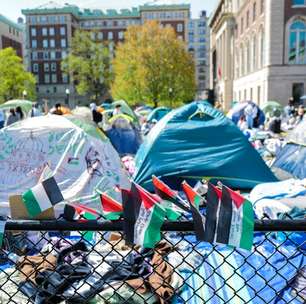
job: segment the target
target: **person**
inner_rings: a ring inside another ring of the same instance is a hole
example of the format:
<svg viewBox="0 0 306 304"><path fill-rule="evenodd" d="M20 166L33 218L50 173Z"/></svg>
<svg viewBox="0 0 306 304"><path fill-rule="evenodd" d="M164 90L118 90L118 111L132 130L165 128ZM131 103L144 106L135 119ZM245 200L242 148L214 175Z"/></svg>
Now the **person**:
<svg viewBox="0 0 306 304"><path fill-rule="evenodd" d="M95 103L91 103L90 106L90 108L92 112L92 119L96 124L100 124L98 123L102 122L103 117L101 113L97 111L97 107Z"/></svg>
<svg viewBox="0 0 306 304"><path fill-rule="evenodd" d="M63 113L61 109L61 104L59 103L58 102L55 106L55 110L51 112L53 113L51 114L59 115L63 115Z"/></svg>
<svg viewBox="0 0 306 304"><path fill-rule="evenodd" d="M141 127L141 131L143 135L147 135L149 132L151 127L148 121L147 122L147 118L144 118L144 121Z"/></svg>
<svg viewBox="0 0 306 304"><path fill-rule="evenodd" d="M294 115L295 111L294 102L294 100L291 96L288 101L288 105L284 108L284 112L286 119L288 119Z"/></svg>
<svg viewBox="0 0 306 304"><path fill-rule="evenodd" d="M268 130L273 133L278 134L280 134L282 132L281 127L282 123L281 118L281 113L280 113L276 110L274 110L273 113L273 115L269 122L268 126Z"/></svg>
<svg viewBox="0 0 306 304"><path fill-rule="evenodd" d="M240 119L239 120L237 125L240 130L243 131L247 130L248 128L248 126L245 115L241 115Z"/></svg>
<svg viewBox="0 0 306 304"><path fill-rule="evenodd" d="M24 119L24 114L20 106L16 107L16 108L15 112L18 118L18 120L20 120Z"/></svg>
<svg viewBox="0 0 306 304"><path fill-rule="evenodd" d="M113 116L120 114L122 114L121 106L122 105L118 104L114 107L116 108L113 110Z"/></svg>
<svg viewBox="0 0 306 304"><path fill-rule="evenodd" d="M38 109L38 105L37 103L33 103L32 108L29 113L28 116L31 117L37 117L42 115L41 111Z"/></svg>
<svg viewBox="0 0 306 304"><path fill-rule="evenodd" d="M296 119L295 124L296 125L303 121L305 114L305 109L303 105L300 105L298 108Z"/></svg>
<svg viewBox="0 0 306 304"><path fill-rule="evenodd" d="M2 109L0 109L0 128L1 130L4 126L5 122L5 117L4 113Z"/></svg>
<svg viewBox="0 0 306 304"><path fill-rule="evenodd" d="M244 114L246 118L247 126L248 124L248 129L252 129L254 125L254 120L256 117L258 113L258 110L256 106L252 104L252 103L250 100L244 110Z"/></svg>
<svg viewBox="0 0 306 304"><path fill-rule="evenodd" d="M6 126L8 126L18 121L19 120L18 117L15 112L15 109L11 108L9 111L10 113L8 117L6 122Z"/></svg>

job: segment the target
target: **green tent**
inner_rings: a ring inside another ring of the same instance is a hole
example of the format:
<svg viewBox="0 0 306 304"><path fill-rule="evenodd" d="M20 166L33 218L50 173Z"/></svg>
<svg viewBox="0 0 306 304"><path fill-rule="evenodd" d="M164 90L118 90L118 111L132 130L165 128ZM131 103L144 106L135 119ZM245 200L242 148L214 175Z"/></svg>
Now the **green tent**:
<svg viewBox="0 0 306 304"><path fill-rule="evenodd" d="M276 181L275 177L257 152L251 145L241 131L222 113L215 109L209 104L205 102L194 102L171 112L156 124L147 136L144 142L137 153L135 158L136 166L134 177L135 181L148 189L152 191L152 174L161 177L174 188L179 189L181 182L185 179L192 183L203 178L222 182L231 187L249 189L260 183Z"/></svg>
<svg viewBox="0 0 306 304"><path fill-rule="evenodd" d="M133 118L133 122L138 124L138 119L135 113L134 112L124 100L119 100L112 103L112 106L113 110L116 106L117 105L121 105L121 109L123 113L124 114L128 115Z"/></svg>
<svg viewBox="0 0 306 304"><path fill-rule="evenodd" d="M6 102L5 103L0 105L0 109L7 110L8 110L11 108L15 108L19 106L21 107L23 111L27 113L31 110L32 106L33 103L31 101L20 99L22 100L16 99L15 100L11 100Z"/></svg>

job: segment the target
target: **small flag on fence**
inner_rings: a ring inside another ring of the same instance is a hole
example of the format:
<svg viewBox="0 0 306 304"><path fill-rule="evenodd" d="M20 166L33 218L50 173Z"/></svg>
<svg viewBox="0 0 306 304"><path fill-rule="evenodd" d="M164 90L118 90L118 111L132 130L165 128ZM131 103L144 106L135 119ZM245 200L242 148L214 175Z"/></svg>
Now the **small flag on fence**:
<svg viewBox="0 0 306 304"><path fill-rule="evenodd" d="M161 240L160 229L163 223L166 212L160 205L148 192L139 186L137 186L139 195L142 201L139 211L138 216L135 223L134 232L134 243L140 245L144 248L154 248L155 244Z"/></svg>
<svg viewBox="0 0 306 304"><path fill-rule="evenodd" d="M202 215L195 204L194 200L190 200L191 209L194 221L194 226L196 235L198 241L204 241L212 243L219 243L241 248L251 250L253 242L254 220L254 216L252 204L239 194L230 189L225 186L222 187L222 191L216 187L209 183L208 184L207 201L206 218Z"/></svg>
<svg viewBox="0 0 306 304"><path fill-rule="evenodd" d="M218 243L227 244L236 247L242 248L247 250L251 250L253 244L254 222L254 214L252 204L241 195L225 186L222 186L222 196L220 205L219 210L218 222L216 234L216 242Z"/></svg>
<svg viewBox="0 0 306 304"><path fill-rule="evenodd" d="M129 211L133 207L133 215L130 214L127 223L129 224L124 226L125 228L125 232L128 244L136 244L141 246L144 248L154 248L155 244L161 240L160 229L164 221L166 213L165 209L163 208L153 196L140 186L134 183L132 183L130 194L130 199L124 203L124 208L128 208ZM125 215L128 212L124 211Z"/></svg>
<svg viewBox="0 0 306 304"><path fill-rule="evenodd" d="M26 208L28 212L31 217L35 217L44 211L52 207L58 203L64 200L63 196L58 186L54 177L51 177L38 184L24 193L23 193L22 197Z"/></svg>
<svg viewBox="0 0 306 304"><path fill-rule="evenodd" d="M180 208L179 208L174 204L170 201L162 199L157 195L155 194L151 194L152 197L165 209L166 213L166 218L171 221L175 221L180 217L182 213Z"/></svg>
<svg viewBox="0 0 306 304"><path fill-rule="evenodd" d="M187 204L185 202L179 195L163 182L155 176L153 174L152 179L156 194L162 198L162 199L170 201L182 209L189 212L190 211Z"/></svg>
<svg viewBox="0 0 306 304"><path fill-rule="evenodd" d="M81 204L76 205L72 205L66 204L64 210L64 217L65 219L70 221L75 220L85 220L98 219L101 215L97 211L93 209L88 207Z"/></svg>
<svg viewBox="0 0 306 304"><path fill-rule="evenodd" d="M215 242L215 238L217 222L217 217L220 203L222 194L221 190L210 183L208 183L207 201L206 216L206 220L204 230L205 230L204 237L202 240L208 242L213 243Z"/></svg>
<svg viewBox="0 0 306 304"><path fill-rule="evenodd" d="M199 208L199 207L203 200L201 196L185 181L182 184L182 188L189 202L193 204L198 210Z"/></svg>
<svg viewBox="0 0 306 304"><path fill-rule="evenodd" d="M102 208L104 217L109 220L118 220L122 214L123 210L123 208L122 204L117 201L105 193L101 193L100 195Z"/></svg>

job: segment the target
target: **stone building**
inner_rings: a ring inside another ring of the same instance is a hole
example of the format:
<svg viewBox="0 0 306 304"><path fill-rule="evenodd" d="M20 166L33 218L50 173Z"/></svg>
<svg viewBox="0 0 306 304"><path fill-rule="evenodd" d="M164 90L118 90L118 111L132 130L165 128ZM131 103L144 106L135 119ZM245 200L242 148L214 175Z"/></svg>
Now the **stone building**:
<svg viewBox="0 0 306 304"><path fill-rule="evenodd" d="M210 22L212 36L211 61L214 67L210 70L213 77L211 85L215 90L217 97L224 102L225 108L230 107L232 101L252 100L260 104L272 99L286 104L289 97L293 96L297 103L306 90L306 53L305 49L306 31L306 0L221 0ZM228 36L225 42L219 38L221 29L227 29ZM228 25L231 19L231 26Z"/></svg>
<svg viewBox="0 0 306 304"><path fill-rule="evenodd" d="M0 14L0 49L11 47L16 50L17 55L21 57L23 57L23 37L24 37L23 33L24 29L23 24L16 23L12 21L4 16Z"/></svg>
<svg viewBox="0 0 306 304"><path fill-rule="evenodd" d="M125 9L118 11L112 9L105 11L97 9L91 10L87 9L81 10L78 6L51 2L47 4L34 9L25 9L22 11L26 18L26 61L30 71L36 76L37 82L37 95L39 100L44 99L48 99L51 105L59 101L65 101L73 107L77 104L87 104L89 99L85 96L78 96L73 85L70 81L69 76L62 73L61 68L61 60L67 56L73 35L74 31L78 29L90 30L97 40L103 41L107 41L111 50L114 51L116 43L124 40L124 33L129 25L141 24L148 20L157 20L164 26L169 26L173 27L177 34L178 38L185 40L188 38L187 30L188 22L190 18L190 5L186 4L179 4L163 5L156 2L149 4L143 5L137 8Z"/></svg>

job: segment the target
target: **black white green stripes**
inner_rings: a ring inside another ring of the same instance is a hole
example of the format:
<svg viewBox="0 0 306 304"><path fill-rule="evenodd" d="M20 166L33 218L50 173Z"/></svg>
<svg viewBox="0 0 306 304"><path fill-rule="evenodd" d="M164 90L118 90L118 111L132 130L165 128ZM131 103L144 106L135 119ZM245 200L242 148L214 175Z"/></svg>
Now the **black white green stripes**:
<svg viewBox="0 0 306 304"><path fill-rule="evenodd" d="M52 207L56 204L64 200L63 196L53 176L50 178L45 180L27 191L22 195L25 206L30 216L34 217L38 215L44 211Z"/></svg>

